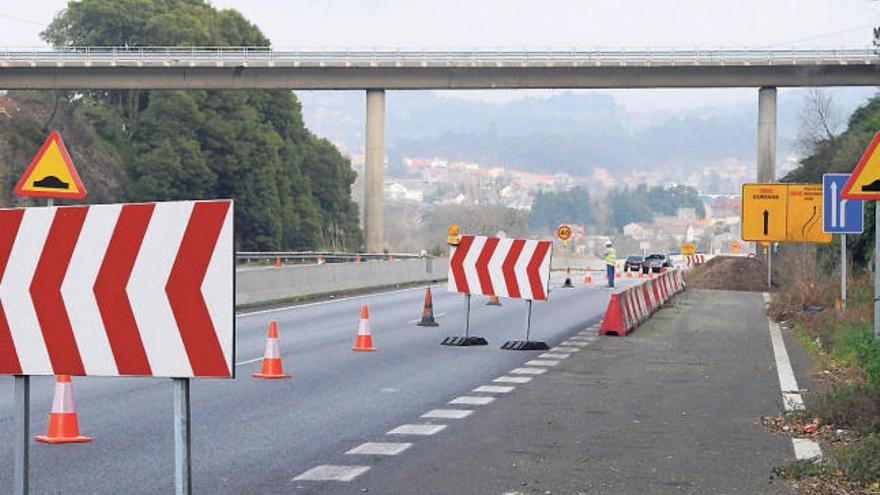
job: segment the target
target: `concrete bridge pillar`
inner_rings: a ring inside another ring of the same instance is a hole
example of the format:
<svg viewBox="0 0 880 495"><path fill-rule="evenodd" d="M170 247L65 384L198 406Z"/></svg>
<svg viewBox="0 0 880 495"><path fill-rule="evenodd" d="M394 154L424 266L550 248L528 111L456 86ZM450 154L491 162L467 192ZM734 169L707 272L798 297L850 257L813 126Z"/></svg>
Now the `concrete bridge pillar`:
<svg viewBox="0 0 880 495"><path fill-rule="evenodd" d="M384 163L384 131L385 91L381 89L367 89L366 94L366 102L365 163L363 215L364 225L365 248L367 252L381 252L384 246L383 233L383 185Z"/></svg>
<svg viewBox="0 0 880 495"><path fill-rule="evenodd" d="M766 183L775 181L777 140L776 136L777 118L777 89L773 87L762 87L759 89L758 108L757 144L757 183Z"/></svg>

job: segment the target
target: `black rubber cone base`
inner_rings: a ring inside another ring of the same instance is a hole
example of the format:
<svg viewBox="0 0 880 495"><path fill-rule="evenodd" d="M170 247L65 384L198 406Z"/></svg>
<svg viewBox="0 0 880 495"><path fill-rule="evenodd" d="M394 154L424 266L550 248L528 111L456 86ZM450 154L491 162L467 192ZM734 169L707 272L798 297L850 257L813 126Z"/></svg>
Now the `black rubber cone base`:
<svg viewBox="0 0 880 495"><path fill-rule="evenodd" d="M501 348L507 350L530 351L542 351L549 350L548 345L542 341L511 340L504 343Z"/></svg>
<svg viewBox="0 0 880 495"><path fill-rule="evenodd" d="M423 319L415 325L425 327L437 327L440 325L433 319Z"/></svg>
<svg viewBox="0 0 880 495"><path fill-rule="evenodd" d="M501 303L497 301L491 301L491 300L484 305L489 306L501 306Z"/></svg>
<svg viewBox="0 0 880 495"><path fill-rule="evenodd" d="M563 285L561 286L564 288L574 288L574 287L570 278L566 278Z"/></svg>
<svg viewBox="0 0 880 495"><path fill-rule="evenodd" d="M466 337L462 336L451 336L444 339L441 343L441 345L456 346L481 346L488 345L488 342L483 337L473 336Z"/></svg>

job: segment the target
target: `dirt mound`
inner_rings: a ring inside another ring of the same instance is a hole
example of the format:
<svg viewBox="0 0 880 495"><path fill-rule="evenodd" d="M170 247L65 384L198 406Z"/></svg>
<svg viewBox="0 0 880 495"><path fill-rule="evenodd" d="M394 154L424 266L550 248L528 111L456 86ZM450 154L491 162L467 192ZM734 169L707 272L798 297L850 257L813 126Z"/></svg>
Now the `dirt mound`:
<svg viewBox="0 0 880 495"><path fill-rule="evenodd" d="M687 288L732 290L743 291L755 291L762 292L767 291L767 268L765 263L755 258L718 256L704 264L696 267L685 274Z"/></svg>

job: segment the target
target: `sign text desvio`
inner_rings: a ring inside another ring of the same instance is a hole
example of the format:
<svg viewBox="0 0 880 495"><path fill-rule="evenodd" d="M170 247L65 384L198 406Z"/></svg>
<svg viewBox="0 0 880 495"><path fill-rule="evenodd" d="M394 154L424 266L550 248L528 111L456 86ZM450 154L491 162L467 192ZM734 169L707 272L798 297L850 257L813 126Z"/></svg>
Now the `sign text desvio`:
<svg viewBox="0 0 880 495"><path fill-rule="evenodd" d="M773 184L744 184L742 190L742 239L748 241L820 243L829 243L832 235L822 232L822 186L817 184Z"/></svg>

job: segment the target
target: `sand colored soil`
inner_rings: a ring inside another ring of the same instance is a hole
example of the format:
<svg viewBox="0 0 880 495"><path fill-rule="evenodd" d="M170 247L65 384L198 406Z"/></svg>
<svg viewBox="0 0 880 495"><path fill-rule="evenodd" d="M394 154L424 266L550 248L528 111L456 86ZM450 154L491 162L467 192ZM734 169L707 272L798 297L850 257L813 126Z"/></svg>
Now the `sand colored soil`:
<svg viewBox="0 0 880 495"><path fill-rule="evenodd" d="M768 290L767 283L767 268L764 262L755 258L724 256L718 256L704 264L695 267L687 272L685 276L688 288L713 289L763 292Z"/></svg>

